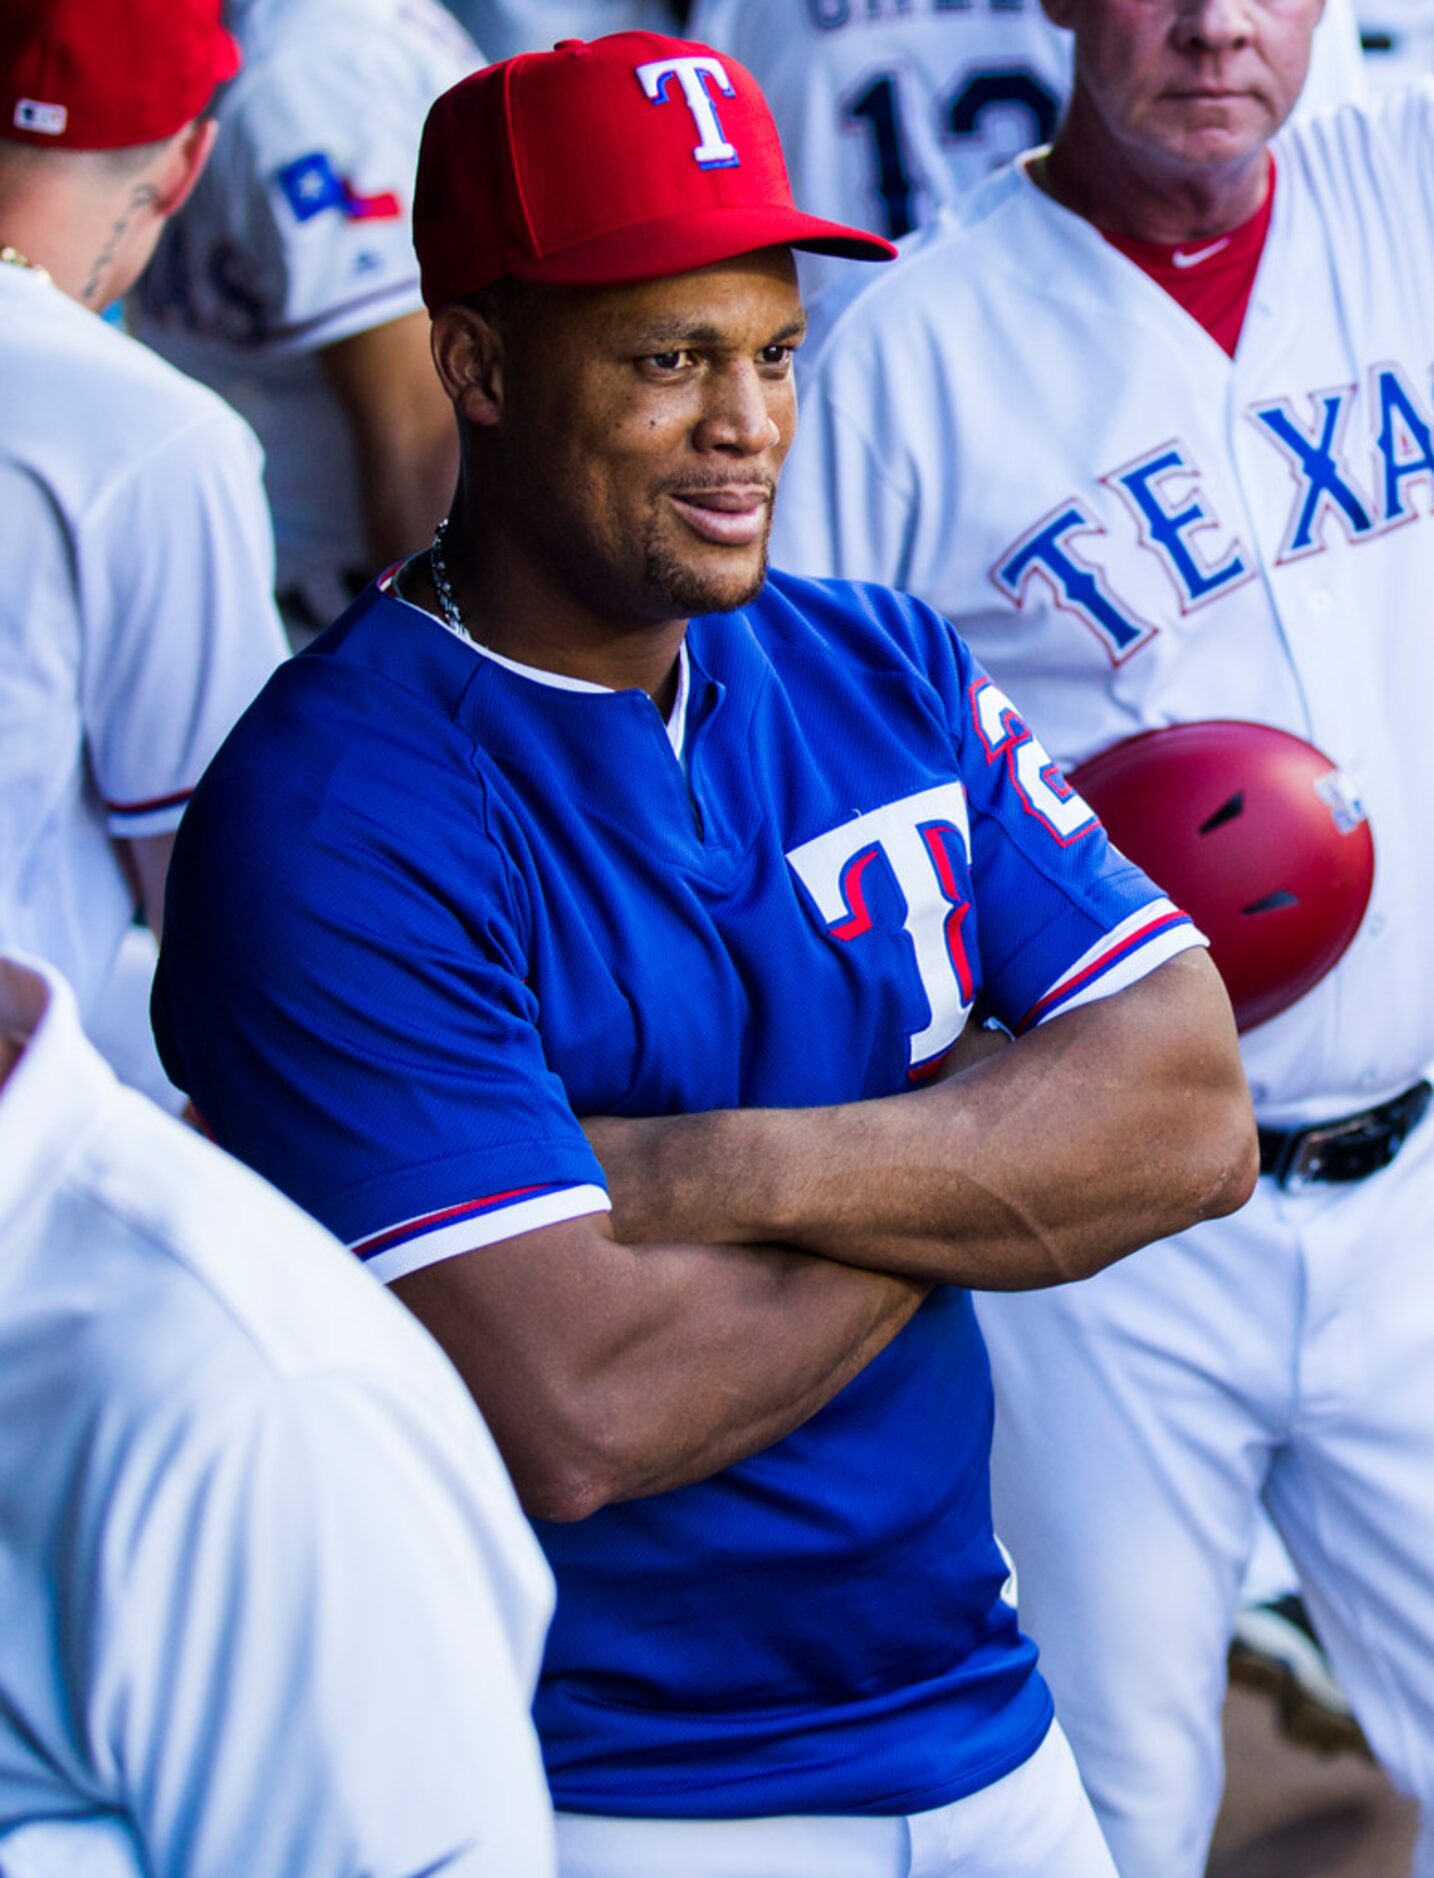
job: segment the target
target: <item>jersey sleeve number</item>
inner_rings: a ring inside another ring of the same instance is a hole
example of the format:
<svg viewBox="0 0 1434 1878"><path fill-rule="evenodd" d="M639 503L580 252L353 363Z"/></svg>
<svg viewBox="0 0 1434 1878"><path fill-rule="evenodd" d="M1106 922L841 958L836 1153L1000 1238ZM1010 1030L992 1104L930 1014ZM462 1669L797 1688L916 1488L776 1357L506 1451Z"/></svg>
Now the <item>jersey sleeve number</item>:
<svg viewBox="0 0 1434 1878"><path fill-rule="evenodd" d="M881 232L895 240L916 226L914 204L917 185L903 123L900 91L895 73L881 71L844 102L845 117L866 134L884 225ZM1026 113L1030 123L1029 145L1045 141L1053 134L1059 113L1059 100L1044 83L1022 68L973 71L938 104L941 140L957 144L981 135L985 115L994 108L1015 109Z"/></svg>

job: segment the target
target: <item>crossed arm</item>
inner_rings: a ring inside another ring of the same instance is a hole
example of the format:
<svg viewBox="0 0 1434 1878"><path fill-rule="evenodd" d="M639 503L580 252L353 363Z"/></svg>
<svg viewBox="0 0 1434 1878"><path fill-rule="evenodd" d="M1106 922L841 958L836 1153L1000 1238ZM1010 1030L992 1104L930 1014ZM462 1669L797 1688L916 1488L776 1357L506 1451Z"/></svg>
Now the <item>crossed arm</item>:
<svg viewBox="0 0 1434 1878"><path fill-rule="evenodd" d="M845 1264L982 1289L1027 1289L1081 1279L1145 1244L1244 1203L1258 1170L1254 1124L1223 985L1205 953L1191 950L1114 997L1076 1009L1004 1048L979 1031L963 1047L940 1084L902 1096L823 1109L730 1111L642 1121L598 1119L587 1130L610 1182L617 1231L629 1239L706 1237L731 1246L771 1239Z"/></svg>
<svg viewBox="0 0 1434 1878"><path fill-rule="evenodd" d="M938 1085L900 1096L825 1109L737 1111L653 1121L593 1121L588 1129L610 1180L615 1212L547 1228L419 1270L393 1287L446 1347L489 1420L527 1509L537 1517L578 1520L606 1504L699 1480L779 1439L814 1413L889 1344L935 1282L999 1288L1033 1287L1086 1276L1152 1239L1235 1209L1248 1197L1257 1168L1254 1126L1225 991L1204 953L1187 952L1115 996L1066 1014L1004 1049L975 1037Z"/></svg>

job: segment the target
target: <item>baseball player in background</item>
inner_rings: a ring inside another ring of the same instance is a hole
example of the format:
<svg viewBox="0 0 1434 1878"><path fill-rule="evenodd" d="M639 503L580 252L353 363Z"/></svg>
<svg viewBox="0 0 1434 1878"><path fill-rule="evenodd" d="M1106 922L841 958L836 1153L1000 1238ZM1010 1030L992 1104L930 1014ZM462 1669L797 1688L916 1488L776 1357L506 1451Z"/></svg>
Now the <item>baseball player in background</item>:
<svg viewBox="0 0 1434 1878"><path fill-rule="evenodd" d="M960 200L991 171L1031 145L1046 142L1054 131L1070 87L1071 39L1044 14L1038 0L980 0L957 7L934 0L872 5L868 0L695 0L690 26L692 36L729 52L754 72L774 112L797 194L820 213L858 219L896 240ZM1315 110L1364 95L1364 75L1352 0L1327 0L1300 109ZM801 281L808 296L840 277L840 264L818 257L802 257Z"/></svg>
<svg viewBox="0 0 1434 1878"><path fill-rule="evenodd" d="M817 335L775 551L792 567L898 582L948 613L1067 765L1146 728L1184 719L1255 719L1311 740L1343 767L1372 828L1378 867L1365 923L1332 975L1243 1040L1268 1170L1240 1217L1176 1238L1155 1254L1058 1295L982 1302L1001 1408L995 1455L997 1520L1017 1559L1023 1603L1119 1867L1133 1878L1185 1878L1201 1871L1221 1789L1220 1718L1226 1642L1258 1500L1275 1515L1358 1718L1399 1787L1434 1799L1434 1293L1423 1267L1434 1198L1434 1126L1422 1125L1434 1032L1423 909L1434 899L1422 718L1434 672L1415 600L1434 579L1434 430L1428 316L1434 297L1434 95L1423 89L1279 128L1300 92L1318 0L1048 0L1052 18L1075 29L1075 94L1054 144L984 185L962 227L931 230L887 278L844 300ZM1434 1873L1434 1837L1426 1824L1417 1870Z"/></svg>
<svg viewBox="0 0 1434 1878"><path fill-rule="evenodd" d="M423 118L433 98L484 60L438 0L237 0L230 13L246 63L217 108L224 134L192 198L168 231L130 312L135 331L183 370L220 391L252 423L265 449L267 489L274 517L280 606L295 643L309 637L343 608L369 577L427 534L446 506L457 468L451 417L434 379L410 233L412 179Z"/></svg>
<svg viewBox="0 0 1434 1878"><path fill-rule="evenodd" d="M440 377L459 417L462 478L444 531L279 674L214 764L183 829L154 1008L168 1060L220 1138L332 1226L440 1337L484 1407L560 1583L538 1708L566 1878L856 1878L857 1873L1079 1878L1112 1872L1012 1607L988 1515L988 1379L967 1284L1046 1285L1098 1268L1154 1234L1239 1204L1254 1181L1254 1140L1224 993L1187 919L1123 860L938 614L890 593L763 576L773 495L794 422L792 355L804 329L791 246L884 259L887 243L794 209L772 120L746 71L697 44L639 32L522 57L463 82L434 105L420 157L414 224ZM966 1023L980 997L1020 1036L1007 1046Z"/></svg>
<svg viewBox="0 0 1434 1878"><path fill-rule="evenodd" d="M454 1878L552 1878L552 1819L528 1708L552 1600L551 1582L487 1432L442 1353L311 1220L214 1148L117 1083L81 1034L69 988L48 968L0 954L0 1769L0 1869L7 1878L392 1878L424 1872Z"/></svg>
<svg viewBox="0 0 1434 1878"><path fill-rule="evenodd" d="M131 969L129 936L138 906L157 932L170 845L188 793L222 738L286 650L271 598L273 547L254 438L225 405L96 317L140 274L161 231L202 172L216 132L204 113L213 92L238 66L236 45L219 27L219 0L15 0L0 13L0 549L6 573L0 616L0 937L55 962L73 982L85 1024L102 1030L121 1073L156 1094L168 1088L155 1056L147 1017L154 944L135 934L139 970Z"/></svg>

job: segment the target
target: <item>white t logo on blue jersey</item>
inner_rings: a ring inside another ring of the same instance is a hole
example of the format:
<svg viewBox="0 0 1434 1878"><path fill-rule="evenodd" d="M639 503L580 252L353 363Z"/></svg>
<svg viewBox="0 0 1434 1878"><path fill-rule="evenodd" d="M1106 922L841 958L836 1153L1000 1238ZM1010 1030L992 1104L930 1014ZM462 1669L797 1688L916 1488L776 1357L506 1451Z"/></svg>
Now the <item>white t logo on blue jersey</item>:
<svg viewBox="0 0 1434 1878"><path fill-rule="evenodd" d="M942 1056L962 1032L974 998L973 978L960 930L971 904L957 884L941 837L956 834L970 864L970 833L966 791L960 782L952 779L856 817L788 852L787 860L811 894L827 927L843 942L859 938L872 927L862 883L864 870L879 853L900 889L906 908L904 923L931 1015L928 1024L909 1039L909 1066L914 1073Z"/></svg>

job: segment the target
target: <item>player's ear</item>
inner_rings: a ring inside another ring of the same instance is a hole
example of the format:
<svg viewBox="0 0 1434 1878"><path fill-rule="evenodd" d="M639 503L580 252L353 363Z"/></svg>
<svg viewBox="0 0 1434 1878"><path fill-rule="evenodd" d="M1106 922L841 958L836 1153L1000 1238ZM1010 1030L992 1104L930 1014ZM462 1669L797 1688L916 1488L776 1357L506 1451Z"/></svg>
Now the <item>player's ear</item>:
<svg viewBox="0 0 1434 1878"><path fill-rule="evenodd" d="M155 207L160 215L168 217L178 212L196 185L213 149L219 127L213 115L205 115L191 122L171 140L162 172L155 182Z"/></svg>
<svg viewBox="0 0 1434 1878"><path fill-rule="evenodd" d="M501 418L503 393L503 341L498 325L471 307L455 303L440 309L433 316L431 335L432 356L441 381L458 414L477 426L493 426Z"/></svg>

